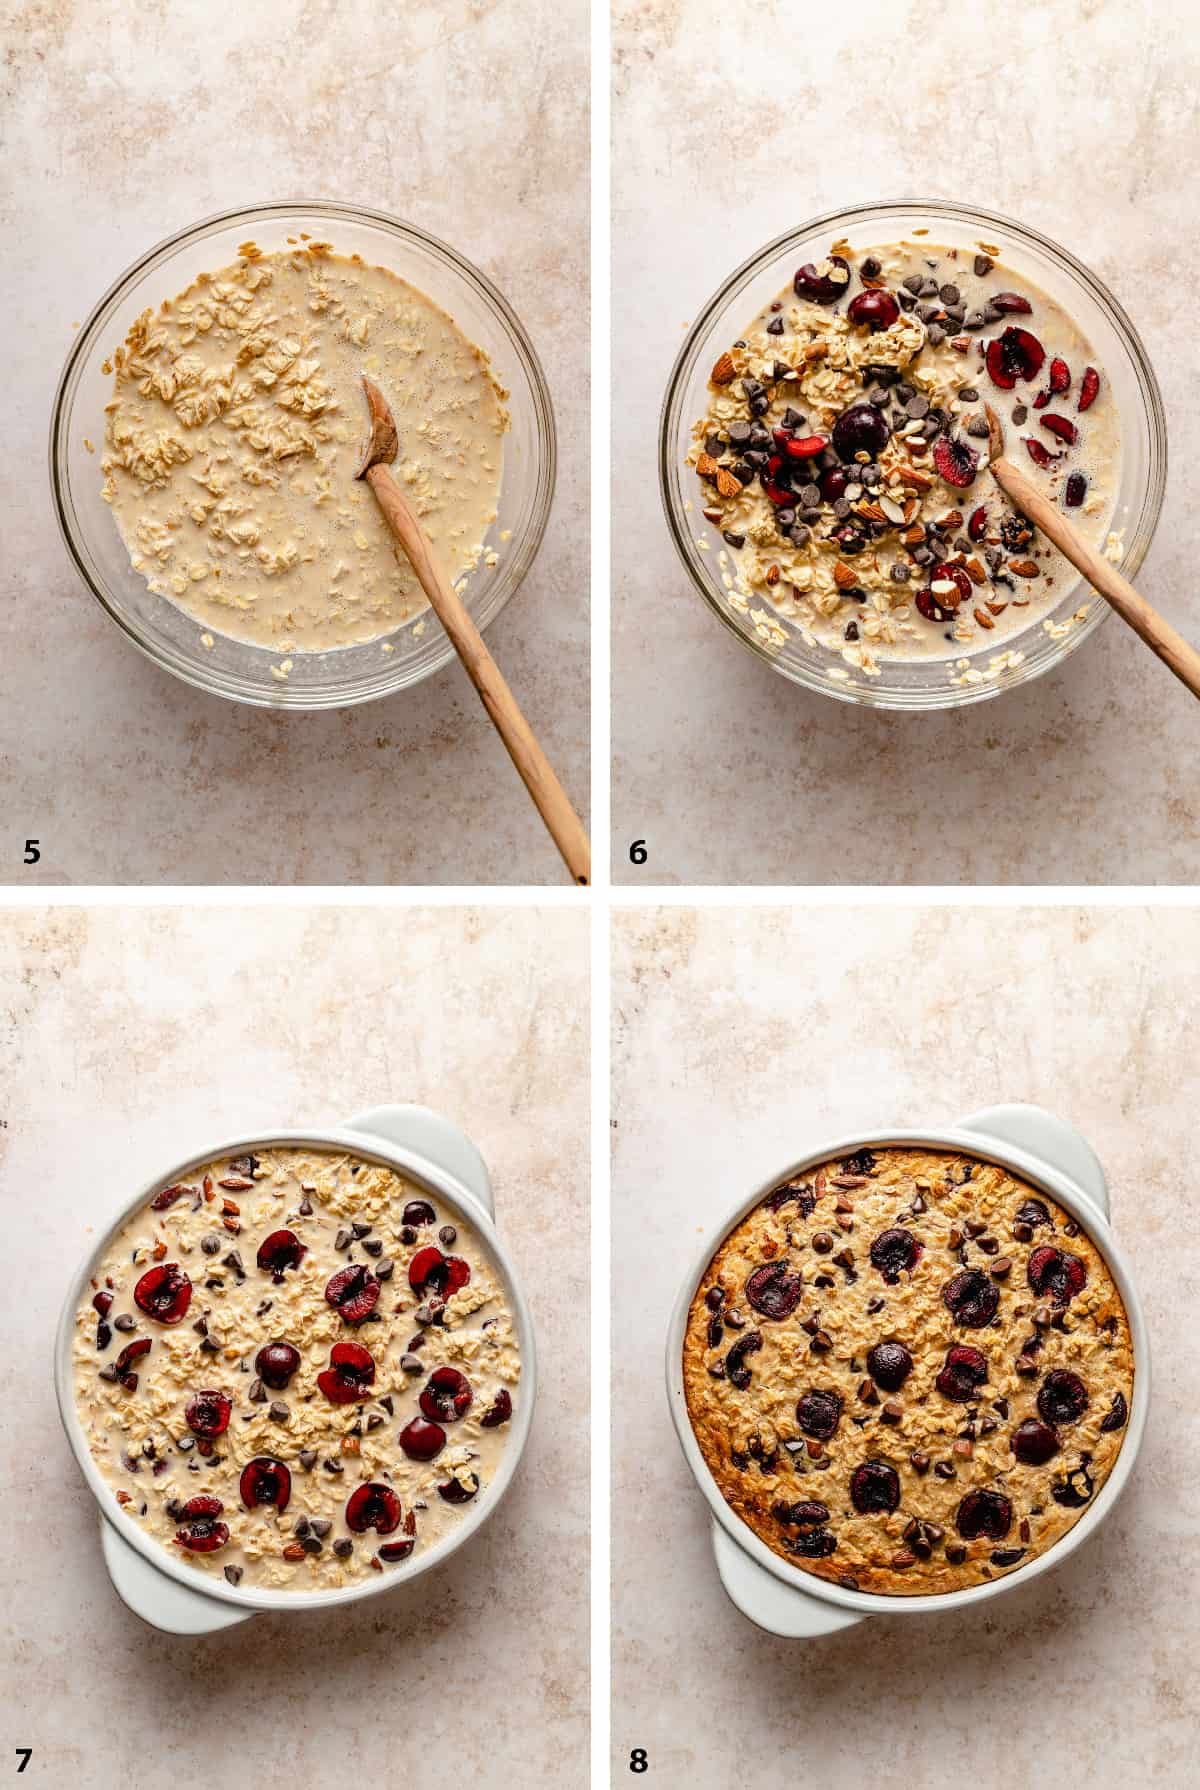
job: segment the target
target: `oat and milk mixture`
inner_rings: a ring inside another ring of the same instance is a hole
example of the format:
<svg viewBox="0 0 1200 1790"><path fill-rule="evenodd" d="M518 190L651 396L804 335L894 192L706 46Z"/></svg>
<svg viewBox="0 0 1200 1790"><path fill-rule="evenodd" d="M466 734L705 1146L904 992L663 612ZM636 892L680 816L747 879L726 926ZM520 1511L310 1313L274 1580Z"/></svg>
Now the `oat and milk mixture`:
<svg viewBox="0 0 1200 1790"><path fill-rule="evenodd" d="M735 1227L705 1271L690 1310L683 1350L688 1413L704 1458L725 1500L770 1548L791 1564L852 1589L895 1595L947 1592L999 1576L1038 1556L1070 1530L1105 1482L1120 1452L1132 1398L1134 1362L1128 1315L1104 1259L1073 1219L1046 1196L997 1165L933 1149L860 1150L783 1183Z"/></svg>
<svg viewBox="0 0 1200 1790"><path fill-rule="evenodd" d="M1067 560L1033 531L987 475L985 401L997 411L1005 430L1007 450L1072 518L1095 549L1119 561L1122 541L1109 529L1120 478L1119 420L1103 370L1072 320L1040 290L996 262L997 246L980 244L975 254L927 244L915 238L865 254L837 241L826 258L798 269L794 282L714 364L707 414L695 424L689 461L700 477L702 514L717 532L700 543L715 556L728 603L751 622L764 645L777 650L795 628L807 643L839 655L831 677L878 676L883 660L944 660L951 682L969 684L996 677L1022 662L1021 636L1038 625L1056 639L1087 614L1088 595L1064 622L1050 613L1078 580Z"/></svg>
<svg viewBox="0 0 1200 1790"><path fill-rule="evenodd" d="M108 1248L78 1315L74 1357L77 1409L91 1452L124 1511L179 1559L237 1585L275 1589L331 1589L388 1569L455 1529L464 1507L487 1498L516 1406L521 1360L505 1292L478 1237L426 1195L384 1167L346 1155L279 1148L215 1162L183 1183L165 1187L130 1218Z"/></svg>
<svg viewBox="0 0 1200 1790"><path fill-rule="evenodd" d="M424 593L365 483L355 478L367 432L361 373L380 384L396 419L401 449L393 470L452 582L460 585L480 562L497 563L486 536L497 515L507 411L485 356L430 299L389 271L312 241L268 255L245 243L237 263L198 278L179 296L143 313L104 369L114 373L113 396L106 410L103 490L134 567L154 591L172 600L208 631L285 653L320 651L379 639L427 610Z"/></svg>

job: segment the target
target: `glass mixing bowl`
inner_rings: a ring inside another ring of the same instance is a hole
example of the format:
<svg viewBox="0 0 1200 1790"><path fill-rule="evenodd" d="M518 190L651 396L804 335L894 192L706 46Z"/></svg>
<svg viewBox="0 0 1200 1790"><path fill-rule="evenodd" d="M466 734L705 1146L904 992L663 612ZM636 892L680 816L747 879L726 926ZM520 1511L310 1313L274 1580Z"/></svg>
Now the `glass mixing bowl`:
<svg viewBox="0 0 1200 1790"><path fill-rule="evenodd" d="M50 438L50 471L56 513L70 554L91 591L130 639L153 660L193 686L248 704L291 709L333 709L382 697L422 681L454 658L453 648L431 612L419 637L409 623L387 637L393 651L383 654L380 640L319 653L295 653L286 683L271 675L279 653L213 633L211 650L201 645L201 626L169 600L153 593L132 567L108 505L101 496L105 404L110 400L112 380L100 369L141 311L181 292L199 274L231 263L249 238L267 253L303 232L396 273L429 296L488 357L509 398L511 425L505 438L499 513L487 537L500 556L494 569L481 565L468 579L463 598L481 631L499 614L530 568L544 533L555 485L555 429L550 397L537 356L520 321L492 283L457 252L416 227L381 213L329 201L296 201L253 206L212 216L161 242L124 274L94 308L71 350L55 397Z"/></svg>
<svg viewBox="0 0 1200 1790"><path fill-rule="evenodd" d="M1004 643L1024 652L1022 663L978 684L951 684L943 660L910 661L879 658L880 676L831 676L847 670L840 656L806 644L798 630L783 622L788 638L779 648L760 640L751 619L730 607L714 552L701 550L698 539L713 536L702 518L694 470L685 464L694 422L707 410L709 373L717 358L791 281L798 265L823 258L834 239L844 237L859 252L911 236L914 229L926 230L931 243L975 253L981 240L999 247L995 258L1016 275L1024 274L1071 315L1089 341L1119 409L1122 466L1120 486L1110 528L1126 530L1121 570L1132 579L1143 562L1159 518L1165 489L1167 458L1165 415L1157 381L1137 332L1121 307L1095 274L1047 238L1002 216L947 201L905 200L853 207L823 215L776 239L736 270L712 297L690 329L671 374L660 422L660 487L672 538L697 590L720 620L753 652L792 681L843 701L884 709L944 709L987 700L1052 668L1090 637L1110 612L1104 600L1095 597L1085 620L1053 640L1040 625ZM1080 605L1086 588L1080 579L1067 588L1047 619L1063 623ZM989 655L985 650L971 659L982 667Z"/></svg>

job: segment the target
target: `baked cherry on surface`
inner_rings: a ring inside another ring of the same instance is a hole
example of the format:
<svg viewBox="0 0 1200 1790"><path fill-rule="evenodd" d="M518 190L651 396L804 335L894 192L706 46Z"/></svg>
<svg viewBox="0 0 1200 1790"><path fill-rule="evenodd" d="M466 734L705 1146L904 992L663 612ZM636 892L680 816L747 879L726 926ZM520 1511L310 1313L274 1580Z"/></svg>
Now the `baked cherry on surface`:
<svg viewBox="0 0 1200 1790"><path fill-rule="evenodd" d="M968 1403L979 1397L979 1389L988 1379L988 1360L979 1349L966 1345L953 1345L947 1352L944 1364L935 1381L938 1391L954 1402Z"/></svg>
<svg viewBox="0 0 1200 1790"><path fill-rule="evenodd" d="M960 1502L956 1511L955 1522L959 1534L967 1541L984 1536L992 1540L1002 1540L1011 1527L1013 1515L1011 1501L1004 1495L989 1488L979 1488L968 1492Z"/></svg>
<svg viewBox="0 0 1200 1790"><path fill-rule="evenodd" d="M189 1397L185 1409L185 1421L194 1434L207 1438L215 1438L227 1430L232 1412L232 1401L224 1392L214 1389L196 1391Z"/></svg>
<svg viewBox="0 0 1200 1790"><path fill-rule="evenodd" d="M399 1527L403 1513L400 1499L390 1487L376 1481L357 1487L348 1500L345 1512L346 1525L355 1533L362 1533L371 1528L379 1535L388 1535Z"/></svg>
<svg viewBox="0 0 1200 1790"><path fill-rule="evenodd" d="M512 1398L506 1389L501 1388L497 1392L490 1407L479 1420L482 1428L493 1428L500 1427L511 1419L513 1412Z"/></svg>
<svg viewBox="0 0 1200 1790"><path fill-rule="evenodd" d="M859 1514L890 1514L896 1510L900 1501L900 1481L895 1468L882 1461L871 1459L859 1465L853 1472L850 1483L851 1501Z"/></svg>
<svg viewBox="0 0 1200 1790"><path fill-rule="evenodd" d="M374 1308L380 1295L380 1282L362 1263L349 1265L333 1275L325 1287L324 1298L348 1324L356 1324L366 1318Z"/></svg>
<svg viewBox="0 0 1200 1790"><path fill-rule="evenodd" d="M867 1354L867 1366L868 1372L877 1385L889 1392L899 1391L913 1369L913 1359L907 1348L899 1342L889 1341L875 1344Z"/></svg>
<svg viewBox="0 0 1200 1790"><path fill-rule="evenodd" d="M1029 1287L1040 1296L1047 1293L1056 1305L1065 1306L1083 1289L1087 1280L1087 1270L1082 1258L1052 1246L1042 1246L1031 1253L1028 1264L1027 1275Z"/></svg>
<svg viewBox="0 0 1200 1790"><path fill-rule="evenodd" d="M473 1393L469 1382L463 1374L452 1367L443 1366L434 1370L420 1396L419 1402L423 1415L432 1422L446 1423L463 1417L473 1402Z"/></svg>
<svg viewBox="0 0 1200 1790"><path fill-rule="evenodd" d="M445 1430L437 1423L418 1417L411 1420L400 1433L398 1438L401 1449L412 1460L429 1461L435 1458L443 1449L447 1440Z"/></svg>
<svg viewBox="0 0 1200 1790"><path fill-rule="evenodd" d="M942 1289L943 1301L958 1323L966 1327L977 1328L988 1324L994 1316L999 1306L999 1291L988 1275L977 1269L968 1269L954 1276Z"/></svg>
<svg viewBox="0 0 1200 1790"><path fill-rule="evenodd" d="M1059 1451L1058 1439L1053 1430L1031 1416L1024 1420L1013 1433L1010 1444L1013 1453L1022 1464L1037 1466L1045 1464Z"/></svg>
<svg viewBox="0 0 1200 1790"><path fill-rule="evenodd" d="M471 1276L469 1264L461 1258L445 1255L435 1246L430 1245L418 1251L409 1264L409 1283L413 1290L422 1294L431 1292L444 1299L448 1299L458 1289L469 1283Z"/></svg>
<svg viewBox="0 0 1200 1790"><path fill-rule="evenodd" d="M179 1513L180 1526L174 1538L176 1544L187 1551L195 1553L205 1553L214 1551L225 1545L230 1537L227 1525L219 1520L224 1508L220 1499L205 1495L190 1499Z"/></svg>
<svg viewBox="0 0 1200 1790"><path fill-rule="evenodd" d="M114 1366L115 1377L128 1392L136 1391L139 1375L132 1371L133 1363L142 1358L150 1351L152 1344L150 1338L137 1338L122 1349L116 1359Z"/></svg>
<svg viewBox="0 0 1200 1790"><path fill-rule="evenodd" d="M456 1504L463 1504L472 1500L480 1490L480 1483L477 1476L472 1472L464 1475L462 1479L456 1476L445 1482L439 1483L437 1488L439 1496L447 1503Z"/></svg>
<svg viewBox="0 0 1200 1790"><path fill-rule="evenodd" d="M192 1286L190 1279L177 1263L167 1262L152 1268L137 1281L134 1290L134 1301L144 1314L165 1325L173 1325L181 1321L186 1314L191 1300Z"/></svg>
<svg viewBox="0 0 1200 1790"><path fill-rule="evenodd" d="M1078 1420L1087 1409L1090 1401L1085 1384L1077 1374L1065 1369L1054 1369L1047 1373L1037 1396L1037 1410L1047 1424L1056 1425L1068 1424Z"/></svg>
<svg viewBox="0 0 1200 1790"><path fill-rule="evenodd" d="M805 1392L796 1403L796 1421L804 1433L814 1439L825 1441L830 1439L836 1431L842 1414L843 1402L841 1394L834 1390L817 1388Z"/></svg>
<svg viewBox="0 0 1200 1790"><path fill-rule="evenodd" d="M403 1225L418 1228L436 1223L436 1213L432 1205L424 1199L414 1199L406 1204L403 1210L401 1221Z"/></svg>
<svg viewBox="0 0 1200 1790"><path fill-rule="evenodd" d="M335 1404L346 1404L358 1402L368 1397L370 1388L376 1378L376 1365L371 1353L358 1343L344 1342L333 1345L330 1354L330 1366L316 1377L318 1385L325 1397Z"/></svg>
<svg viewBox="0 0 1200 1790"><path fill-rule="evenodd" d="M291 1230L281 1229L269 1234L259 1246L256 1257L257 1265L260 1270L269 1271L277 1283L282 1283L286 1269L298 1267L308 1250Z"/></svg>
<svg viewBox="0 0 1200 1790"><path fill-rule="evenodd" d="M255 1369L265 1385L274 1390L281 1390L286 1388L292 1376L300 1366L301 1358L299 1352L293 1345L281 1340L276 1340L262 1347L255 1356Z"/></svg>
<svg viewBox="0 0 1200 1790"><path fill-rule="evenodd" d="M747 1300L755 1310L772 1320L783 1320L793 1312L802 1295L803 1283L800 1275L790 1272L786 1261L776 1261L764 1265L754 1270L746 1281L745 1290Z"/></svg>
<svg viewBox="0 0 1200 1790"><path fill-rule="evenodd" d="M274 1506L280 1512L285 1510L289 1502L291 1489L291 1476L289 1468L275 1457L259 1456L251 1460L242 1471L239 1482L240 1498L248 1511L264 1505Z"/></svg>
<svg viewBox="0 0 1200 1790"><path fill-rule="evenodd" d="M913 1270L922 1253L922 1246L911 1232L901 1227L892 1227L879 1234L870 1245L870 1258L873 1265L881 1274L887 1284L898 1284L901 1272Z"/></svg>

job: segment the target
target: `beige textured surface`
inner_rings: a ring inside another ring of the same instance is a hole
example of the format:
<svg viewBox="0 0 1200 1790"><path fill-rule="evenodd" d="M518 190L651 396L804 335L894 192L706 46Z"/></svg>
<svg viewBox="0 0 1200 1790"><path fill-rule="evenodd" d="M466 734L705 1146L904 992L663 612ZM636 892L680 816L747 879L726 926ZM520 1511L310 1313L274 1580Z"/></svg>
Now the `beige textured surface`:
<svg viewBox="0 0 1200 1790"><path fill-rule="evenodd" d="M672 1790L721 1790L762 1777L763 1762L791 1760L822 1790L859 1790L881 1760L879 1782L987 1790L1017 1783L1184 1786L1194 1779L1197 1619L1189 1578L1177 1568L1200 1541L1200 1432L1190 1374L1200 1264L1188 1163L1194 1151L1200 915L1196 910L882 910L841 906L833 910L634 910L615 919L614 1446L614 1762L623 1782L631 1747L648 1748L653 1782ZM982 1614L878 1618L815 1643L784 1642L759 1632L726 1601L712 1563L707 1508L681 1457L667 1410L660 1369L668 1313L684 1274L742 1193L813 1146L858 1128L950 1122L990 1103L1033 1100L1079 1126L1108 1172L1114 1217L1145 1304L1153 1351L1154 1396L1140 1461L1120 1504L1098 1533L1061 1567L991 1603Z"/></svg>
<svg viewBox="0 0 1200 1790"><path fill-rule="evenodd" d="M262 0L244 7L171 0L118 9L97 0L1 6L6 164L0 210L9 247L2 281L11 335L23 345L8 366L2 648L5 669L0 775L23 834L41 835L42 863L24 873L14 845L0 875L40 883L551 883L564 880L556 853L463 672L453 664L412 693L327 716L262 714L193 692L131 650L76 576L57 535L43 463L52 395L73 331L108 285L145 249L186 222L251 199L324 195L398 213L452 243L493 278L526 325L546 371L559 427L559 476L552 520L533 573L489 635L489 643L577 806L588 802L587 273L587 12L582 0L421 0L398 8L359 0Z"/></svg>
<svg viewBox="0 0 1200 1790"><path fill-rule="evenodd" d="M147 1783L165 1763L179 1790L239 1790L248 1783L382 1782L436 1778L452 1750L454 1779L486 1786L581 1783L587 1745L587 1058L587 919L580 913L531 910L147 910L0 914L0 1195L22 1296L4 1304L0 1400L10 1437L0 1464L5 1521L0 1562L12 1611L0 1669L0 1699L22 1718L6 1744L31 1745L46 1784ZM99 1555L96 1511L60 1430L51 1381L50 1345L67 1280L94 1226L115 1209L129 1183L206 1141L264 1125L336 1121L377 1102L424 1099L469 1130L491 1166L501 1229L527 1288L541 1349L539 1403L526 1455L503 1509L458 1555L411 1586L340 1612L262 1618L210 1640L171 1640L145 1627L116 1600Z"/></svg>
<svg viewBox="0 0 1200 1790"><path fill-rule="evenodd" d="M1200 809L1189 772L1199 724L1194 700L1115 619L1056 673L956 716L862 714L792 686L725 635L693 589L668 537L657 490L657 413L685 325L738 263L787 228L836 205L924 192L976 202L1039 227L1094 267L1132 314L1164 387L1173 468L1157 537L1138 579L1143 592L1184 633L1200 634L1193 570L1199 544L1188 469L1198 454L1195 336L1177 250L1197 224L1196 193L1178 178L1198 149L1198 43L1148 0L1058 1L1018 11L998 0L979 0L950 25L926 0L864 0L853 8L825 7L812 29L785 0L764 0L752 13L702 0L618 0L615 29L614 314L614 875L641 883L1190 883L1200 864ZM644 869L629 865L628 844L643 837L649 846Z"/></svg>

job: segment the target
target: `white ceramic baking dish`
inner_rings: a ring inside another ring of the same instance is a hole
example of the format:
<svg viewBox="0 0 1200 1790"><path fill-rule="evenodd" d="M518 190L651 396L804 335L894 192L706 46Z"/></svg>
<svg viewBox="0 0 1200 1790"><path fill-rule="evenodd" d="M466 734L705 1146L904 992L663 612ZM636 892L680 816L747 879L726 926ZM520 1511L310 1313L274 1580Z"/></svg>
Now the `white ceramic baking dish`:
<svg viewBox="0 0 1200 1790"><path fill-rule="evenodd" d="M1090 1536L1113 1508L1133 1469L1144 1430L1150 1394L1149 1343L1143 1310L1122 1252L1110 1228L1108 1191L1102 1167L1087 1141L1063 1121L1032 1105L1005 1105L973 1114L951 1130L893 1130L820 1143L801 1159L780 1169L741 1202L713 1240L708 1241L680 1290L671 1319L667 1349L667 1387L671 1413L686 1460L712 1511L712 1543L721 1584L738 1609L764 1630L788 1638L811 1639L843 1629L873 1614L916 1615L981 1603L1019 1587L1064 1560ZM791 1565L769 1549L724 1501L697 1444L687 1412L682 1369L684 1333L693 1296L713 1255L727 1234L779 1183L826 1160L860 1148L911 1144L967 1152L1009 1168L1048 1193L1082 1225L1108 1263L1127 1310L1134 1349L1133 1396L1123 1445L1107 1481L1075 1525L1054 1546L1003 1578L944 1594L894 1597L850 1591Z"/></svg>
<svg viewBox="0 0 1200 1790"><path fill-rule="evenodd" d="M55 1358L56 1390L64 1428L80 1469L99 1505L102 1554L114 1586L125 1605L157 1629L180 1635L199 1635L241 1623L260 1611L314 1610L379 1595L441 1564L494 1514L514 1476L529 1433L536 1392L535 1342L531 1316L514 1268L496 1231L490 1177L480 1152L458 1128L434 1112L413 1104L371 1108L337 1129L269 1132L218 1141L161 1171L132 1196L89 1253L68 1288L58 1329ZM76 1412L72 1355L76 1312L95 1268L121 1224L162 1186L184 1179L197 1168L217 1158L280 1146L340 1150L386 1165L435 1196L442 1207L476 1229L490 1253L511 1305L522 1361L520 1391L501 1463L484 1496L468 1509L453 1532L386 1573L338 1590L284 1591L232 1587L222 1579L203 1578L172 1556L120 1509L88 1449Z"/></svg>

